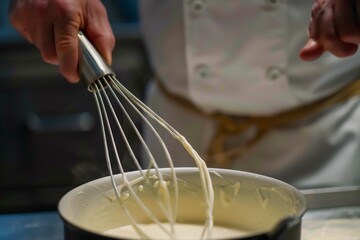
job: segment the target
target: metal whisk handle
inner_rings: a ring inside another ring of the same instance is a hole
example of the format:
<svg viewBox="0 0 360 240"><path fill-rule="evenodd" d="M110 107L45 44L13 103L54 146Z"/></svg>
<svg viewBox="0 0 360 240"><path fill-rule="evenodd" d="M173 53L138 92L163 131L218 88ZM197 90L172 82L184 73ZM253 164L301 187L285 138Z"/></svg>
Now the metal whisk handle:
<svg viewBox="0 0 360 240"><path fill-rule="evenodd" d="M92 84L96 81L103 77L107 75L111 75L115 76L115 74L108 64L106 63L101 55L82 32L78 32L79 46L79 65L78 67L81 80L86 86L89 91L93 92Z"/></svg>

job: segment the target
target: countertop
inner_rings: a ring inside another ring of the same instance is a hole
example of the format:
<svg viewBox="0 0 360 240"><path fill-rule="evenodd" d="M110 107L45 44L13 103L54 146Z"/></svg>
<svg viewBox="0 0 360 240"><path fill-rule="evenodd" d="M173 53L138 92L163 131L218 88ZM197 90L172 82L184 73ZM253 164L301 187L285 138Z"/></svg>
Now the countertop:
<svg viewBox="0 0 360 240"><path fill-rule="evenodd" d="M49 212L36 212L30 213L12 214L8 214L0 215L0 240L64 240L63 231L63 224L61 219L56 211Z"/></svg>
<svg viewBox="0 0 360 240"><path fill-rule="evenodd" d="M303 218L302 225L302 240L360 240L360 186L348 186L344 187L337 187L303 190L302 192L306 198L307 206L307 211Z"/></svg>
<svg viewBox="0 0 360 240"><path fill-rule="evenodd" d="M355 206L351 207L342 207L326 209L311 210L306 213L303 218L302 225L302 240L360 240L360 206Z"/></svg>
<svg viewBox="0 0 360 240"><path fill-rule="evenodd" d="M302 240L360 240L360 206L353 206L351 207L343 207L327 209L310 210L304 215L303 220ZM51 212L41 212L17 214L12 214L0 215L0 240L64 240L63 231L63 224L61 219L56 211Z"/></svg>

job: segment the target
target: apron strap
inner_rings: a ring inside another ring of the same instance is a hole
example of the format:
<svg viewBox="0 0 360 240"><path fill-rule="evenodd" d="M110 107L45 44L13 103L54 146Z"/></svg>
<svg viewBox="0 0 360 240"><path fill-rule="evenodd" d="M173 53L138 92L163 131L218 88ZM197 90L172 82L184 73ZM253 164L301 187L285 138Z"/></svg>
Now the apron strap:
<svg viewBox="0 0 360 240"><path fill-rule="evenodd" d="M205 160L209 166L216 167L225 167L236 157L242 154L257 143L269 132L273 129L281 127L301 120L320 113L335 105L350 99L356 96L360 95L360 79L352 82L331 95L319 100L269 116L248 116L244 117L228 115L219 113L208 114L183 97L170 92L163 84L160 79L155 78L160 90L170 99L176 103L196 113L212 119L218 124L214 134L211 139ZM249 139L244 143L229 149L225 149L226 141L232 137L244 133L252 128L256 131L253 137Z"/></svg>

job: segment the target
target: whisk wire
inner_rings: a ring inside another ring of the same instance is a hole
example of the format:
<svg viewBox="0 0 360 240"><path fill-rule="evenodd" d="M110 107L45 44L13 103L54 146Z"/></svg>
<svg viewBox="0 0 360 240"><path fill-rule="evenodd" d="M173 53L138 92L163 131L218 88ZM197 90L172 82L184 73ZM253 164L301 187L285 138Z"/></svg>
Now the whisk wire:
<svg viewBox="0 0 360 240"><path fill-rule="evenodd" d="M106 82L108 88L112 94L114 98L122 110L142 144L145 148L148 154L153 161L153 165L156 170L157 176L159 176L159 181L160 187L166 191L162 191L163 195L163 201L159 201L157 202L170 223L175 223L176 211L172 211L169 209L171 208L170 195L168 190L166 186L163 185L167 183L166 182L163 177L159 170L158 166L155 161L153 155L149 149L139 131L125 108L113 90L108 82ZM137 162L138 169L141 173L144 178L144 176L141 167L127 140L126 141L126 144L131 154L134 161ZM146 120L142 113L129 101L128 102L141 117ZM116 116L116 113L112 107L111 110L119 128L121 128L121 125ZM162 142L163 149L166 155L171 159L169 152L165 144ZM177 192L177 181L174 181L175 187L175 192ZM158 139L161 139L159 135L153 127L154 132L158 137ZM121 130L122 136L126 139L126 134ZM171 228L173 227L173 224L170 224ZM110 82L114 83L114 79ZM178 207L176 205L174 210ZM163 205L164 201L166 206ZM108 105L111 105L110 101ZM110 100L107 98L108 102ZM172 177L176 177L175 175ZM122 93L119 94L123 95ZM150 169L147 170L150 171Z"/></svg>
<svg viewBox="0 0 360 240"><path fill-rule="evenodd" d="M100 91L96 85L96 90L94 93L95 100L99 116L103 139L104 148L105 152L105 156L108 170L110 174L111 182L115 191L117 198L120 198L120 194L116 186L115 179L114 181L113 175L114 175L112 170L107 141L105 127L102 110L101 111L100 103L101 101L103 108L104 106L101 98L100 100L97 93Z"/></svg>
<svg viewBox="0 0 360 240"><path fill-rule="evenodd" d="M163 119L158 115L154 111L141 101L135 96L119 82L115 79L113 77L111 82L115 89L125 94L124 98L133 102L149 116L149 117L154 119L157 123L162 125L166 129L167 129L172 136L176 139L181 142L183 146L190 155L195 161L196 164L199 169L207 169L206 164L196 151L193 149L186 139L182 135ZM212 218L212 214L214 194L211 179L208 173L203 171L199 171L201 180L206 184L203 187L203 193L205 197L205 202L208 208L208 216L206 224L202 234L202 238L206 237L210 237L211 232L207 230L212 228L213 224ZM151 129L152 125L148 123ZM172 163L171 159L168 161Z"/></svg>
<svg viewBox="0 0 360 240"><path fill-rule="evenodd" d="M130 105L137 113L142 119L143 121L150 129L153 132L162 148L170 167L171 171L172 179L176 180L176 176L173 163L168 149L166 145L159 134L154 127L144 115L138 108L135 104L138 104L139 100L132 94L129 98L123 90L125 89L119 81L110 76L110 84L108 82L107 84L110 90L116 99L122 107L122 109L126 115L127 118L136 132L136 133L150 160L150 164L148 168L149 171L152 165L155 169L161 183L165 183L165 182L153 155L150 150L148 146L133 122L126 110L122 105L119 99L117 98L115 93L110 86L111 85L115 87L122 96ZM178 182L174 180L173 185L174 183L175 202L173 211L169 211L172 216L169 216L169 221L175 222L177 213L178 197ZM165 196L168 207L170 207L170 196L166 187ZM144 112L148 115L152 115L147 111ZM139 108L143 110L147 110L145 109Z"/></svg>
<svg viewBox="0 0 360 240"><path fill-rule="evenodd" d="M141 199L138 195L134 190L126 175L121 163L116 144L114 139L110 122L108 117L106 113L107 109L104 102L104 97L108 104L108 108L112 113L116 121L122 136L128 149L132 152L132 149L129 143L121 125L116 116L116 114L105 88L102 83L103 82L107 83L107 81L98 81L94 83L95 92L94 90L95 99L100 101L100 108L99 113L101 117L101 123L107 125L102 127L103 131L104 143L106 150L107 165L110 166L110 177L113 179L113 173L111 167L111 163L109 155L108 144L106 138L106 128L109 135L118 166L120 171L123 175L123 181L128 190L130 194L150 219L154 222L168 235L173 239L174 231L174 226L175 221L169 209L170 205L170 195L167 188L166 183L158 169L157 169L159 180L159 186L164 190L165 194L165 199L167 207L164 207L161 203L163 201L158 201L161 205L161 208L170 223L171 228L170 233L161 223L151 212L149 208L145 206ZM140 228L130 212L126 208L122 207L125 211L133 225L136 225L136 231L139 231L139 234L146 237L146 233ZM121 199L121 194L118 189L114 181L112 181L114 186L115 186L117 198ZM115 97L118 101L122 107L121 103L114 92ZM126 110L123 108L125 115L129 116ZM134 128L138 131L135 126L131 119L130 120ZM142 174L141 168L138 169ZM107 87L112 91L111 87ZM145 178L144 174L142 178Z"/></svg>

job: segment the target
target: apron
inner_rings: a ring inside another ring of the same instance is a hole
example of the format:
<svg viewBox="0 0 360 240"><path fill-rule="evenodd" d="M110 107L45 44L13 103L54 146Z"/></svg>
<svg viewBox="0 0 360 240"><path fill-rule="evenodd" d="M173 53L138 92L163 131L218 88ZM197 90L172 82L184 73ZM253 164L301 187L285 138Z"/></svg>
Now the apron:
<svg viewBox="0 0 360 240"><path fill-rule="evenodd" d="M140 3L144 37L153 69L164 87L170 92L187 100L203 112L210 114L216 113L247 117L270 116L318 101L336 92L359 76L359 57L355 56L347 59L338 59L326 53L319 61L310 63L301 61L298 57L298 52L306 41L306 31L313 0L296 1L284 0L273 1L259 0L196 0L190 1L166 0L147 0ZM320 186L359 184L360 180L357 173L360 169L360 162L358 158L360 124L357 123L359 118L358 99L354 98L335 105L317 114L271 130L253 146L224 167L258 173L281 179L302 188ZM149 87L146 102L152 109L163 117L184 136L204 158L217 128L214 120L194 112L168 99L154 82ZM236 146L246 142L254 133L250 130L231 139L227 144ZM191 166L193 162L175 154L173 158L177 166ZM145 127L145 132L149 142L156 149L156 144ZM174 145L173 152L178 151Z"/></svg>

